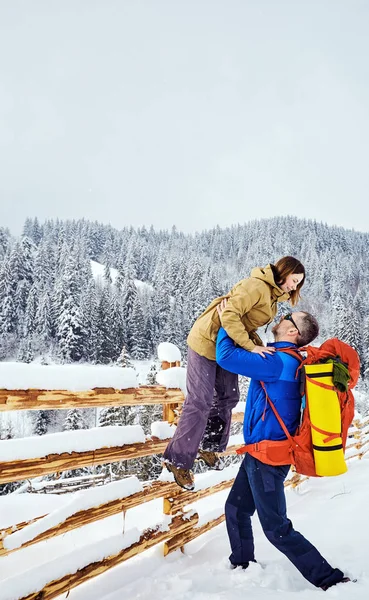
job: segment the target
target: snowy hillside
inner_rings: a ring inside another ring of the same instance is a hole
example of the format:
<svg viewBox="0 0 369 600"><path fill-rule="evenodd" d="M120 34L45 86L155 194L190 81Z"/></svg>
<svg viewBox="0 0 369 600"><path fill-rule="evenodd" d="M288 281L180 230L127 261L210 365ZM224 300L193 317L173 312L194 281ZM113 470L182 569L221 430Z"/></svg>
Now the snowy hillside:
<svg viewBox="0 0 369 600"><path fill-rule="evenodd" d="M92 274L96 282L100 284L104 282L105 265L92 260L90 262L91 266ZM153 289L152 285L149 284L138 279L134 279L135 285L138 291L145 292L151 292ZM111 280L113 284L115 283L119 274L118 270L112 267L109 268Z"/></svg>

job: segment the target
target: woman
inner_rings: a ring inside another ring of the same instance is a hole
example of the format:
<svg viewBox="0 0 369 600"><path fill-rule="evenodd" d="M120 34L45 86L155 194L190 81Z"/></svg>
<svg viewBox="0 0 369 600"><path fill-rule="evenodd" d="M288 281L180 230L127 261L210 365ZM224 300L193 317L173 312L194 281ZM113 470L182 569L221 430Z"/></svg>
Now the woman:
<svg viewBox="0 0 369 600"><path fill-rule="evenodd" d="M273 348L265 348L256 332L257 328L272 322L277 312L277 302L288 301L293 307L297 304L305 277L305 270L300 261L293 257L282 257L275 265L270 264L263 268L253 268L250 277L237 283L227 295L215 299L195 322L188 337L187 395L175 434L164 452L164 461L167 468L173 474L177 484L186 489L194 489L193 475L191 469L197 454L210 468L220 468L220 462L215 452L223 452L228 444L232 410L239 400L238 377L218 366L215 360L217 334L221 325L237 344L245 349L263 355L274 352ZM220 318L216 307L225 297L227 301L227 305ZM200 442L202 447L199 452Z"/></svg>

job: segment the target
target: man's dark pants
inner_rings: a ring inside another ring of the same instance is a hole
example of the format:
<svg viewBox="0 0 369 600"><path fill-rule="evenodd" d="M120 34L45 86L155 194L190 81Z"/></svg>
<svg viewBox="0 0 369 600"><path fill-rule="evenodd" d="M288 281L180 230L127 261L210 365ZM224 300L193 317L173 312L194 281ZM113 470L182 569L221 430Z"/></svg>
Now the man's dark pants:
<svg viewBox="0 0 369 600"><path fill-rule="evenodd" d="M275 467L264 464L251 456L246 454L227 500L225 508L226 523L232 551L230 562L234 565L242 565L255 560L251 517L256 510L264 532L269 541L289 559L309 582L316 586L329 585L340 582L344 575L339 569L332 568L313 545L294 529L291 521L287 518L284 485L284 481L289 470L289 465Z"/></svg>
<svg viewBox="0 0 369 600"><path fill-rule="evenodd" d="M220 367L216 362L198 354L189 347L188 352L187 375L187 395L175 434L164 452L164 459L180 468L191 469L199 448L220 452L225 450L229 438L232 410L239 400L238 375L229 372Z"/></svg>

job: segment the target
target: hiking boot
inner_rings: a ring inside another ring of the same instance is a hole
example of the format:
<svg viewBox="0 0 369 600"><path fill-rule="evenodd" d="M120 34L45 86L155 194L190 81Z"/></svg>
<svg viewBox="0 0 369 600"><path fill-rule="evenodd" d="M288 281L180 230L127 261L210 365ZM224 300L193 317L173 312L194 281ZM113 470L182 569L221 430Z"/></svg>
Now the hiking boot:
<svg viewBox="0 0 369 600"><path fill-rule="evenodd" d="M224 464L219 456L216 452L199 449L198 453L196 458L203 461L210 469L218 470L222 470L224 468Z"/></svg>
<svg viewBox="0 0 369 600"><path fill-rule="evenodd" d="M241 567L243 571L249 567L250 562L257 563L257 561L255 560L251 560L243 563L233 563L230 561L229 563L231 571L232 570L236 569L239 567Z"/></svg>
<svg viewBox="0 0 369 600"><path fill-rule="evenodd" d="M169 472L173 474L176 483L181 487L186 490L192 491L195 487L194 482L194 478L193 474L191 470L178 467L171 463L165 462L164 464Z"/></svg>
<svg viewBox="0 0 369 600"><path fill-rule="evenodd" d="M330 585L323 585L319 587L325 591L326 591L331 587L340 583L352 582L355 583L358 581L355 579L352 580L348 577L342 577L344 578L339 581Z"/></svg>

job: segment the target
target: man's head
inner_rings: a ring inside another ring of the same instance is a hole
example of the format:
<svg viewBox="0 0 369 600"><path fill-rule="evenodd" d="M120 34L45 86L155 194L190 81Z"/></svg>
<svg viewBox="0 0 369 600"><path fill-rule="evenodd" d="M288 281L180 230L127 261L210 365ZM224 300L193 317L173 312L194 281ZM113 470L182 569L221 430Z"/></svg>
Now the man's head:
<svg viewBox="0 0 369 600"><path fill-rule="evenodd" d="M319 328L317 320L309 313L300 311L298 312L289 313L280 319L279 323L274 326L272 330L276 342L282 341L294 343L298 346L304 346L311 343L319 334Z"/></svg>

